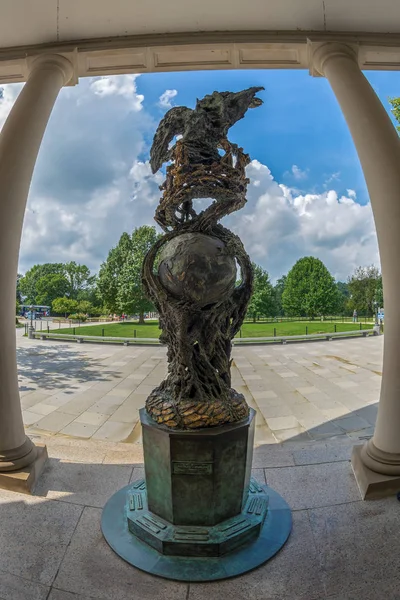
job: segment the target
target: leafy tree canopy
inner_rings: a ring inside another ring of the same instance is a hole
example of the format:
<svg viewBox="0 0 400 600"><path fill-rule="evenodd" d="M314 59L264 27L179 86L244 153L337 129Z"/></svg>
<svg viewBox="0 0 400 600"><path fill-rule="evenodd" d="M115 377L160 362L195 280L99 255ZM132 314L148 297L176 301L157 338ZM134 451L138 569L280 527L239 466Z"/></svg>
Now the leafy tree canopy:
<svg viewBox="0 0 400 600"><path fill-rule="evenodd" d="M144 321L144 313L154 309L153 304L145 297L142 285L141 276L144 257L159 237L154 226L142 226L134 230L130 237L126 232L122 235L116 247L110 250L107 260L101 266L98 279L98 294L104 304L113 312L131 314L138 314L140 321Z"/></svg>
<svg viewBox="0 0 400 600"><path fill-rule="evenodd" d="M380 306L383 306L382 279L379 269L372 265L365 267L357 267L353 274L348 279L348 286L350 293L349 305L352 310L356 309L359 314L373 314L375 310L374 302L378 302Z"/></svg>
<svg viewBox="0 0 400 600"><path fill-rule="evenodd" d="M60 314L64 314L65 318L69 314L75 312L78 308L78 301L65 297L60 297L53 300L52 305L52 309L55 313Z"/></svg>
<svg viewBox="0 0 400 600"><path fill-rule="evenodd" d="M392 106L391 111L393 114L398 124L396 128L399 132L400 130L400 97L396 98L389 98L389 102Z"/></svg>
<svg viewBox="0 0 400 600"><path fill-rule="evenodd" d="M279 316L284 316L284 311L282 303L282 297L285 287L287 279L287 275L283 275L282 277L277 280L274 287L275 301L275 314Z"/></svg>
<svg viewBox="0 0 400 600"><path fill-rule="evenodd" d="M282 302L285 313L289 316L307 316L313 318L316 316L322 316L335 313L338 305L338 292L334 279L322 261L314 257L304 257L297 261L288 274L285 287L282 296Z"/></svg>
<svg viewBox="0 0 400 600"><path fill-rule="evenodd" d="M257 317L265 317L274 315L275 305L275 300L273 287L269 279L268 273L259 266L253 263L254 283L252 296L246 313L256 322Z"/></svg>
<svg viewBox="0 0 400 600"><path fill-rule="evenodd" d="M73 261L66 263L47 263L40 265L35 265L22 277L18 280L17 287L17 291L25 298L24 303L51 305L52 301L58 297L65 296L72 299L87 300L92 300L95 292L95 276L91 276L89 268L85 265L80 265Z"/></svg>

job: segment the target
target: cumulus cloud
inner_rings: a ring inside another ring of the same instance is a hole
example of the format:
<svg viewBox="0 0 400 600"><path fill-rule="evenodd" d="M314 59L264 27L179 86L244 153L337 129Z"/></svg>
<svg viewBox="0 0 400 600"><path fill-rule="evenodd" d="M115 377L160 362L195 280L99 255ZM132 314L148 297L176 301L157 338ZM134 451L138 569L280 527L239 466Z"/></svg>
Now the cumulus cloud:
<svg viewBox="0 0 400 600"><path fill-rule="evenodd" d="M136 80L140 75L134 75L106 76L97 78L92 82L90 87L94 92L97 95L105 97L113 95L118 95L123 97L130 102L132 110L137 111L141 111L144 98L144 96L137 93L137 87Z"/></svg>
<svg viewBox="0 0 400 600"><path fill-rule="evenodd" d="M297 165L293 165L291 171L292 176L297 180L303 180L307 179L308 175L308 170L301 170Z"/></svg>
<svg viewBox="0 0 400 600"><path fill-rule="evenodd" d="M173 89L171 90L167 89L159 98L159 105L163 108L168 108L168 109L172 107L172 99L178 94L177 90Z"/></svg>
<svg viewBox="0 0 400 600"><path fill-rule="evenodd" d="M78 86L63 89L57 102L42 144L30 192L21 247L20 268L23 273L35 263L73 260L86 264L95 272L124 231L130 232L142 224L154 224L153 215L161 194L159 187L163 179L161 172L153 176L147 159L151 140L156 124L140 91L140 79L135 76L83 79ZM337 279L345 280L357 265L380 264L371 206L358 204L355 190L349 189L341 197L334 189L340 174L335 172L327 178L325 191L319 194L299 191L275 180L266 165L254 159L247 169L250 180L247 204L243 210L224 219L224 223L241 236L252 259L269 271L273 280L287 272L298 258L307 255L319 256ZM5 85L0 98L0 126L6 117L22 85ZM290 171L295 180L297 171L294 164Z"/></svg>
<svg viewBox="0 0 400 600"><path fill-rule="evenodd" d="M248 192L248 202L241 215L237 214L226 220L242 238L252 259L268 270L273 278L277 278L288 271L297 259L306 255L312 255L321 259L337 279L344 280L358 265L379 264L379 257L374 223L370 205L359 205L351 194L339 197L335 190L330 190L320 194L298 194L286 186L275 181L268 167L253 159L247 170L251 182Z"/></svg>

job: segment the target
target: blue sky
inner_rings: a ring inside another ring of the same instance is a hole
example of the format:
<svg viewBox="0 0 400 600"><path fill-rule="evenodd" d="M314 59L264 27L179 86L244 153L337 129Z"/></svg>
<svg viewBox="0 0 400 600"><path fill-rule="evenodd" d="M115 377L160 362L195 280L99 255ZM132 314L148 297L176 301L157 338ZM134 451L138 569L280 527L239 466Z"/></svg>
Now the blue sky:
<svg viewBox="0 0 400 600"><path fill-rule="evenodd" d="M324 191L326 182L334 175L337 182L335 188L340 195L350 188L356 190L359 203L368 202L368 194L363 175L353 143L342 113L326 79L321 77L312 77L304 70L251 70L247 71L192 72L166 73L142 76L138 85L139 91L155 105L165 89L177 89L179 93L175 100L176 104L193 106L196 96L201 97L215 89L234 91L256 85L264 86L266 91L259 93L265 104L257 110L248 112L245 118L231 129L231 138L250 152L252 157L267 165L277 180L299 187L299 181L289 174L292 165L296 165L308 175L303 181L303 190L320 192ZM365 74L389 112L388 98L400 95L400 73L394 72L369 72ZM161 108L155 115L162 116Z"/></svg>
<svg viewBox="0 0 400 600"><path fill-rule="evenodd" d="M287 272L297 259L307 254L320 257L336 278L343 280L359 265L380 264L371 209L363 176L351 138L339 107L325 78L313 78L305 71L215 71L115 76L81 80L78 86L63 89L57 101L44 138L31 186L21 247L20 268L22 273L37 262L76 260L96 271L122 233L144 224L153 224L153 213L159 199L158 185L162 182L162 174L152 175L147 161L151 143L157 124L169 107L175 105L194 106L196 99L214 91L238 90L257 85L264 86L262 107L248 111L246 117L231 129L229 138L243 147L253 160L247 169L250 180L247 207L226 220L226 224L241 236L252 259L268 270L273 280ZM366 76L389 111L388 97L400 95L400 72L367 72ZM22 86L14 84L5 86L0 101L0 124L4 121Z"/></svg>

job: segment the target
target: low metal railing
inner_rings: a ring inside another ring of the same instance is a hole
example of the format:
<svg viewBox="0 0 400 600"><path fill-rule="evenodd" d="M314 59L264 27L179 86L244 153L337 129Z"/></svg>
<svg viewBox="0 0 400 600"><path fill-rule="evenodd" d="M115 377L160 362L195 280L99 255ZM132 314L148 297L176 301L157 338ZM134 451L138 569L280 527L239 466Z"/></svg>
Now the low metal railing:
<svg viewBox="0 0 400 600"><path fill-rule="evenodd" d="M257 344L284 344L293 342L319 340L325 340L329 341L336 338L345 339L343 338L365 337L373 335L379 335L378 329L373 329L344 331L346 332L305 334L286 336L253 337L251 338L235 338L231 341L234 345ZM118 343L126 346L131 345L162 345L159 338L132 338L113 336L97 336L73 334L65 334L43 331L33 331L29 333L32 339L38 338L43 340L50 339L72 341L79 343L89 342L96 343Z"/></svg>

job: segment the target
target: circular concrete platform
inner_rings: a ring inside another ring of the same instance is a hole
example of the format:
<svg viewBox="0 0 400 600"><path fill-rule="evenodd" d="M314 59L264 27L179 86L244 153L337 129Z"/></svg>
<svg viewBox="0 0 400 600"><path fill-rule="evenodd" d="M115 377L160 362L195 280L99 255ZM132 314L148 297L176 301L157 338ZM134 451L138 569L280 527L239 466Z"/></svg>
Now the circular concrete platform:
<svg viewBox="0 0 400 600"><path fill-rule="evenodd" d="M127 495L130 491L134 491L134 484L130 484L117 492L110 498L103 510L101 526L103 534L108 544L119 556L132 565L151 574L169 579L192 582L200 582L224 579L236 576L256 568L270 559L280 550L287 540L291 532L292 520L290 508L282 497L272 489L266 486L262 486L269 497L269 508L259 537L253 542L233 552L217 557L198 558L163 555L134 536L128 529L127 508Z"/></svg>

